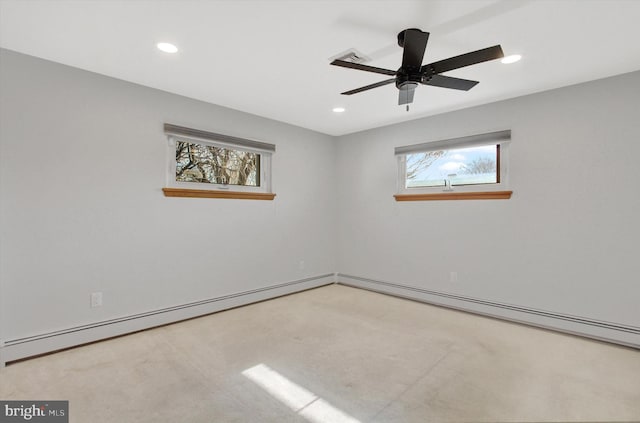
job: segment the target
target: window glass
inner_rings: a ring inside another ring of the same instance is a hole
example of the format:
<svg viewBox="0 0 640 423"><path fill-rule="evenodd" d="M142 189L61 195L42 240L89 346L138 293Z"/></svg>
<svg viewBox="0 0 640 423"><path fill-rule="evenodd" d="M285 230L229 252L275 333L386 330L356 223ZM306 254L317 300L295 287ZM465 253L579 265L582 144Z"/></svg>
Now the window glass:
<svg viewBox="0 0 640 423"><path fill-rule="evenodd" d="M257 187L261 185L260 174L261 154L225 147L202 144L184 141L176 141L176 149L175 180L181 182L189 182Z"/></svg>
<svg viewBox="0 0 640 423"><path fill-rule="evenodd" d="M499 163L500 145L488 145L442 150L437 150L406 154L406 165L405 188L446 186L446 181L449 180L452 186L488 184L496 184L500 182Z"/></svg>

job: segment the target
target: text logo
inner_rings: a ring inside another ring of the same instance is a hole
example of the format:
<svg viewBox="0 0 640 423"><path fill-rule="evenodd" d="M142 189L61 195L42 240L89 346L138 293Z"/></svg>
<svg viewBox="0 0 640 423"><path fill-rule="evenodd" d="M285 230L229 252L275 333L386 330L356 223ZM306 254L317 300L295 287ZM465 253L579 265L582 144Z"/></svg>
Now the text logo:
<svg viewBox="0 0 640 423"><path fill-rule="evenodd" d="M21 401L4 401L0 400L0 423L34 422L35 423L68 423L69 405L69 401L35 401L31 400Z"/></svg>

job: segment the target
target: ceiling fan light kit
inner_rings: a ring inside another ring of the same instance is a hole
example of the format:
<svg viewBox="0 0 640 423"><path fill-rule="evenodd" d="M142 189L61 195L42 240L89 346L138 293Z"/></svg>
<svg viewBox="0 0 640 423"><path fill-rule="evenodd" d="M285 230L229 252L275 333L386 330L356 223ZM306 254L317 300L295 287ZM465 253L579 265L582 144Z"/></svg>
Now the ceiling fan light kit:
<svg viewBox="0 0 640 423"><path fill-rule="evenodd" d="M401 67L395 71L337 59L332 61L332 65L391 76L392 78L379 82L341 93L343 95L351 95L393 83L399 89L398 105L407 105L413 102L415 90L419 84L468 91L480 82L441 75L442 73L468 66L505 57L501 47L497 45L424 65L422 63L428 39L429 33L416 28L410 28L399 32L398 37L398 44L403 50L403 55Z"/></svg>

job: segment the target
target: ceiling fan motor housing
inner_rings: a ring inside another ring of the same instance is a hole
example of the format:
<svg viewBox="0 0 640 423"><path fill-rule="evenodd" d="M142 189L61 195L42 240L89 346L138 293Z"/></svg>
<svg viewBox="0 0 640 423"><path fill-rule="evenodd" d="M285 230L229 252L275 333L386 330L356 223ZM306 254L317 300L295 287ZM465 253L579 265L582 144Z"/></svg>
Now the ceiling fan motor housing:
<svg viewBox="0 0 640 423"><path fill-rule="evenodd" d="M419 73L409 73L405 72L403 68L400 68L397 73L396 78L395 84L398 89L405 90L414 88L418 86L418 84L422 82L423 75Z"/></svg>

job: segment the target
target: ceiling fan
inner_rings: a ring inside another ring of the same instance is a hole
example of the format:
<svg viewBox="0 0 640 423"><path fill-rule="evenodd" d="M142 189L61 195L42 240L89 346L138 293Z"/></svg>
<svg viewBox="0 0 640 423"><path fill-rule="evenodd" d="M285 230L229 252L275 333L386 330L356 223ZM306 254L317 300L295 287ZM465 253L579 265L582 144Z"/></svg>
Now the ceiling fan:
<svg viewBox="0 0 640 423"><path fill-rule="evenodd" d="M399 32L398 37L398 45L403 48L403 55L401 67L396 71L361 64L337 59L332 61L331 65L349 68L392 76L393 78L341 93L343 95L351 95L375 88L394 83L399 90L399 105L408 104L412 103L416 87L420 84L467 91L480 82L440 75L445 72L475 64L500 58L504 56L501 46L497 45L435 62L422 65L424 54L430 33L414 28L410 28Z"/></svg>

